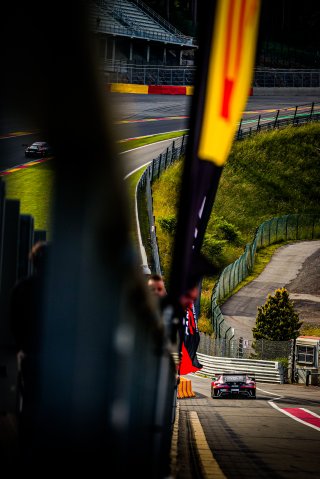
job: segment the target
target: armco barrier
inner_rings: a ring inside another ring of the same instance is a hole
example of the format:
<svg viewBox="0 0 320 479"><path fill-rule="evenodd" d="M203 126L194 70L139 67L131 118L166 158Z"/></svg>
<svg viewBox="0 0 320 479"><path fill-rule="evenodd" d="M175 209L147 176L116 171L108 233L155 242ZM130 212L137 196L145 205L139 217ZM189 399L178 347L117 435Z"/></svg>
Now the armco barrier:
<svg viewBox="0 0 320 479"><path fill-rule="evenodd" d="M194 397L197 395L193 392L192 387L192 385L191 380L184 377L180 377L180 381L178 387L177 398L181 399L182 398L187 398Z"/></svg>
<svg viewBox="0 0 320 479"><path fill-rule="evenodd" d="M195 373L197 375L205 375L212 377L216 374L226 372L232 372L237 371L254 375L256 380L261 382L282 384L284 381L283 367L281 363L277 361L272 361L248 359L226 358L218 357L197 353L197 357L199 361L203 366L201 370Z"/></svg>

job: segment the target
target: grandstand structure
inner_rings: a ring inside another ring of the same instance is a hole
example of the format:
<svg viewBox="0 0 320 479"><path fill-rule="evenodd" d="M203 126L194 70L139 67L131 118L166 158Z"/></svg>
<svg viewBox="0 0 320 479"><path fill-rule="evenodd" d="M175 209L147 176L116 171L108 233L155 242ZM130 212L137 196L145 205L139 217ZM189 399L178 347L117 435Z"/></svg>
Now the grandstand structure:
<svg viewBox="0 0 320 479"><path fill-rule="evenodd" d="M184 35L172 25L140 0L98 0L90 2L90 29L94 36L97 43L100 60L105 73L118 72L120 67L123 73L128 65L159 66L168 66L181 67L193 64L192 55L197 46L195 38Z"/></svg>

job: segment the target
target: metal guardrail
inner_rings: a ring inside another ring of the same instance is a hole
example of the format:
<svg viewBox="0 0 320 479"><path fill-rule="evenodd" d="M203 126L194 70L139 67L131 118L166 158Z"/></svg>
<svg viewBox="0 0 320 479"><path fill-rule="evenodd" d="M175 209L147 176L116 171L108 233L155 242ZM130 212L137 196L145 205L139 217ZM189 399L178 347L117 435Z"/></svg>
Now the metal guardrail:
<svg viewBox="0 0 320 479"><path fill-rule="evenodd" d="M262 113L257 116L256 114L248 115L241 119L238 128L235 139L239 140L251 135L257 133L274 129L279 129L290 125L297 126L313 121L320 121L320 103L316 102L306 104L300 105L283 109L274 110Z"/></svg>
<svg viewBox="0 0 320 479"><path fill-rule="evenodd" d="M141 198L144 194L146 202L149 221L149 228L152 262L151 269L153 273L162 274L161 262L158 247L153 215L153 209L152 190L151 186L153 181L158 178L165 169L172 164L184 154L186 145L186 135L184 135L173 141L171 145L161 154L157 158L153 159L149 166L145 170L140 179L137 185L138 204L141 204Z"/></svg>
<svg viewBox="0 0 320 479"><path fill-rule="evenodd" d="M233 358L209 356L201 353L197 353L197 357L199 361L203 366L201 370L195 373L195 375L205 375L212 377L218 373L239 371L254 375L256 380L261 382L282 384L284 381L283 367L281 363L277 361L270 361L243 359L237 359Z"/></svg>

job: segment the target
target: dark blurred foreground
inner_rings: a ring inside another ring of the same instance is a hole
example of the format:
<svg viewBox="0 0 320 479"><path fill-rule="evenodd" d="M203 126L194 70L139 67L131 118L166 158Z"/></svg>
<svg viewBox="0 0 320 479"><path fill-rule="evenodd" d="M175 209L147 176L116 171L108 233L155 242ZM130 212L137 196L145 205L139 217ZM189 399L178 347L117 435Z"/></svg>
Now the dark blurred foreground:
<svg viewBox="0 0 320 479"><path fill-rule="evenodd" d="M176 393L175 365L168 349L163 319L147 290L139 265L138 255L131 243L126 192L124 188L123 176L112 133L111 107L105 104L95 56L86 22L87 18L86 2L52 2L41 9L36 2L16 2L3 8L4 25L1 31L1 44L5 46L1 84L1 121L5 123L7 115L21 119L28 125L35 125L55 150L55 194L52 215L52 246L36 306L41 324L37 346L30 356L29 373L33 378L21 423L15 424L17 410L15 403L2 414L4 438L1 443L2 470L7 467L13 472L81 471L104 472L116 469L118 477L137 472L140 477L161 478L168 475L170 445ZM10 328L8 287L1 300L1 351L10 351L10 361L14 363L16 346ZM6 440L5 428L9 420L10 424ZM5 219L6 210L4 201L2 213Z"/></svg>

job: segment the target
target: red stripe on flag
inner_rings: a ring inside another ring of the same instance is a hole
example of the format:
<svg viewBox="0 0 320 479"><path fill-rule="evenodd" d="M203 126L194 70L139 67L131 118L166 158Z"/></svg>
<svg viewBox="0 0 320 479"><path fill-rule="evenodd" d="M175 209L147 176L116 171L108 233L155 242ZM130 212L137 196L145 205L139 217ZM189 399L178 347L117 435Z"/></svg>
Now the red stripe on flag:
<svg viewBox="0 0 320 479"><path fill-rule="evenodd" d="M231 97L232 95L234 84L234 80L228 79L230 78L225 78L224 81L223 99L222 101L221 116L227 120L229 119L230 110L229 112L229 110Z"/></svg>
<svg viewBox="0 0 320 479"><path fill-rule="evenodd" d="M236 53L235 72L237 75L238 69L239 71L240 64L241 54L243 50L244 27L244 22L246 6L246 0L242 0L240 10L239 24L238 33L237 48Z"/></svg>
<svg viewBox="0 0 320 479"><path fill-rule="evenodd" d="M182 351L181 349L182 356L179 371L180 375L185 375L194 372L198 371L200 368L193 366L192 361L188 352L184 344L182 344Z"/></svg>

